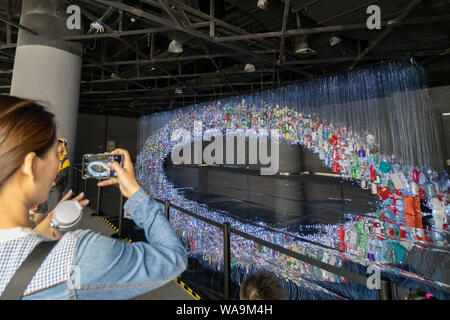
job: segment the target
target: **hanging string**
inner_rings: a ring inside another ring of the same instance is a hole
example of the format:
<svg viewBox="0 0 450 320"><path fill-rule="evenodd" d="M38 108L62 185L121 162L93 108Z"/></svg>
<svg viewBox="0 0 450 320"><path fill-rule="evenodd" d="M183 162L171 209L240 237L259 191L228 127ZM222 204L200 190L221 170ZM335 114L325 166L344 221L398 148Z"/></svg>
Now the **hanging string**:
<svg viewBox="0 0 450 320"><path fill-rule="evenodd" d="M391 274L406 276L431 286L440 279L430 279L388 264L402 263L405 242L412 246L421 246L421 229L405 224L401 197L392 197L381 203L380 211L359 216L349 215L346 222L339 225L320 224L302 227L307 231L302 235L318 245L297 239L292 231L268 229L262 222L258 225L237 221L225 213L211 210L204 205L188 200L166 177L163 162L175 145L170 140L171 133L178 127L193 133L196 120L222 130L239 127L275 128L286 142L298 144L317 152L326 167L338 164L357 181L370 180L369 164L374 167L374 174L380 177L380 190L390 188L389 172L405 172L410 183L412 168L417 166L422 173L430 169L439 170L441 154L436 122L432 114L423 70L414 63L389 63L366 69L359 69L346 74L333 76L213 102L198 104L140 118L139 143L142 147L137 159L136 170L138 180L147 191L157 198L167 199L185 209L220 223L229 222L232 227L265 240L310 256L333 265L343 267L346 260L363 267L375 262ZM250 241L232 237L233 271L236 277L248 274L251 266L270 271L309 291L333 296L334 291L353 298L358 292L365 297L373 297L373 291L348 284L341 278L282 255L270 249L257 247ZM197 257L212 269L222 268L223 261L221 232L216 228L174 210L170 220L174 228L181 231L183 241L189 249L189 255ZM333 143L342 143L341 152L348 147L351 157L345 161L333 159ZM430 231L434 238L427 240L439 249L449 245L435 226ZM436 186L438 193L445 199L448 182ZM392 212L392 199L397 201L393 207L402 214ZM431 181L434 173L424 176Z"/></svg>

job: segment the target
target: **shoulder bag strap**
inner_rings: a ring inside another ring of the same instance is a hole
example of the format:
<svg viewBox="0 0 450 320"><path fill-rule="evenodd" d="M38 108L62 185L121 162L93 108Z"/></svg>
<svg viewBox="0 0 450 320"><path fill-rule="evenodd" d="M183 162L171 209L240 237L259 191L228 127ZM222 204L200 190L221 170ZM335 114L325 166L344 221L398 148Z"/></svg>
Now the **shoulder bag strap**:
<svg viewBox="0 0 450 320"><path fill-rule="evenodd" d="M9 282L0 298L0 300L19 300L23 295L26 289L37 271L54 246L56 245L58 241L43 241L36 246L24 261Z"/></svg>

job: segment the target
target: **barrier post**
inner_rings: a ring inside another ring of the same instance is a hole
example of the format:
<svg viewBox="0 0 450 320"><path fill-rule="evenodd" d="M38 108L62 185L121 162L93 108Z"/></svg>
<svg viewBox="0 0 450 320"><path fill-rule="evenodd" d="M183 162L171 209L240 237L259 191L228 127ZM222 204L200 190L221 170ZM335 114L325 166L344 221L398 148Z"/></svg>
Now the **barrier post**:
<svg viewBox="0 0 450 320"><path fill-rule="evenodd" d="M74 195L77 195L78 193L78 169L75 167L73 167L73 180L74 178L73 182L73 186L71 187L73 187Z"/></svg>
<svg viewBox="0 0 450 320"><path fill-rule="evenodd" d="M393 296L392 283L389 279L381 279L381 287L378 291L380 300L392 300Z"/></svg>
<svg viewBox="0 0 450 320"><path fill-rule="evenodd" d="M124 197L120 191L119 190L120 194L120 198L119 211L119 227L118 238L121 238L122 234L123 224L122 226L123 212Z"/></svg>
<svg viewBox="0 0 450 320"><path fill-rule="evenodd" d="M87 197L87 181L89 180L85 179L84 182L84 196Z"/></svg>
<svg viewBox="0 0 450 320"><path fill-rule="evenodd" d="M170 221L170 202L169 200L165 200L164 204L165 212L165 216L168 221Z"/></svg>
<svg viewBox="0 0 450 320"><path fill-rule="evenodd" d="M224 299L226 300L230 300L230 293L231 275L230 271L231 267L230 256L230 239L231 227L229 223L225 222L223 225L223 243L224 265Z"/></svg>
<svg viewBox="0 0 450 320"><path fill-rule="evenodd" d="M100 212L101 208L101 202L102 192L102 188L100 187L98 187L97 196L97 200L96 215L99 216L102 214Z"/></svg>

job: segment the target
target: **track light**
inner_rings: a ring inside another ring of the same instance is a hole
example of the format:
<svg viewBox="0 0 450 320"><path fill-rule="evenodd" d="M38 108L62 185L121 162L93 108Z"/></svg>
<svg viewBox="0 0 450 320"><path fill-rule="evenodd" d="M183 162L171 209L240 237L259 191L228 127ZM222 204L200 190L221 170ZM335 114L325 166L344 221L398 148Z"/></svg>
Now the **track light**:
<svg viewBox="0 0 450 320"><path fill-rule="evenodd" d="M168 50L168 52L176 54L178 53L182 53L183 52L183 48L182 44L175 40L172 40L169 45Z"/></svg>
<svg viewBox="0 0 450 320"><path fill-rule="evenodd" d="M329 39L330 45L330 46L334 46L341 42L342 40L342 39L336 36L334 36Z"/></svg>
<svg viewBox="0 0 450 320"><path fill-rule="evenodd" d="M252 64L246 64L244 68L244 71L249 73L257 71L256 70L256 69L254 65Z"/></svg>
<svg viewBox="0 0 450 320"><path fill-rule="evenodd" d="M257 7L264 10L267 9L268 1L269 0L258 0L257 5Z"/></svg>

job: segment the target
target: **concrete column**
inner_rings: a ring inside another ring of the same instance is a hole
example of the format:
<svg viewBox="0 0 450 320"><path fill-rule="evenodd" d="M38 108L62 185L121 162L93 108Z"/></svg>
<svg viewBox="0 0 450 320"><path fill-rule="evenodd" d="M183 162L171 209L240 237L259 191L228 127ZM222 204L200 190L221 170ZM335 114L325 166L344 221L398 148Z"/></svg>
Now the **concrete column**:
<svg viewBox="0 0 450 320"><path fill-rule="evenodd" d="M40 34L38 37L23 29L19 30L10 95L37 100L56 116L57 132L58 137L65 137L68 141L68 152L71 163L78 162L74 157L77 123L83 47L81 43L65 41L59 38L66 35L82 34L82 30L68 30L66 20L71 15L67 13L67 3L63 0L23 0L20 24Z"/></svg>

